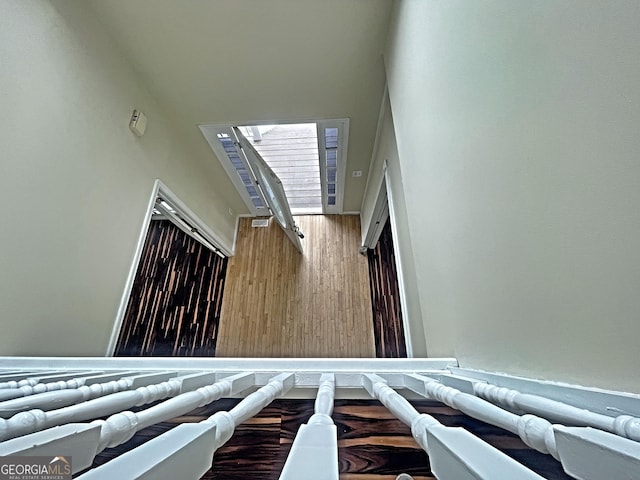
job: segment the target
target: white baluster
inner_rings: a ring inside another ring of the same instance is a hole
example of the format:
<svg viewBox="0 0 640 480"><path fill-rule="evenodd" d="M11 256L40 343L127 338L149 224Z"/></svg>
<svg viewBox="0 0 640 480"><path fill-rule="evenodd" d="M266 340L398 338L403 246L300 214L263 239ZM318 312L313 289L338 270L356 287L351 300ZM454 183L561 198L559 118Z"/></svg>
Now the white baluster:
<svg viewBox="0 0 640 480"><path fill-rule="evenodd" d="M65 389L74 389L84 385L84 379L80 378L75 378L70 380L45 383L39 383L35 385L27 385L20 387L0 390L0 402L41 393Z"/></svg>
<svg viewBox="0 0 640 480"><path fill-rule="evenodd" d="M635 479L640 478L640 443L606 432L588 427L572 427L556 426L555 430L557 443L563 467L567 473L575 478L586 480L615 479Z"/></svg>
<svg viewBox="0 0 640 480"><path fill-rule="evenodd" d="M294 385L294 374L285 373L272 378L269 383L245 398L234 408L228 412L218 412L206 420L197 424L182 424L173 429L118 457L105 464L78 477L83 480L111 480L115 478L133 478L137 480L168 479L200 479L211 467L215 450L225 443L232 435L236 425L246 420L260 411L278 396L287 392Z"/></svg>
<svg viewBox="0 0 640 480"><path fill-rule="evenodd" d="M0 402L0 417L7 418L27 410L37 409L47 411L64 407L114 393L152 384L159 381L166 380L175 375L167 372L159 374L155 373L149 374L130 376L102 383L93 383L89 385L82 385L73 389L57 390L34 394L26 397Z"/></svg>
<svg viewBox="0 0 640 480"><path fill-rule="evenodd" d="M20 388L26 386L34 386L43 383L54 383L71 379L85 375L97 373L103 373L102 371L98 372L64 371L66 372L52 372L47 372L33 373L35 372L8 375L3 378L4 381L0 383L0 390Z"/></svg>
<svg viewBox="0 0 640 480"><path fill-rule="evenodd" d="M431 378L414 374L405 376L406 387L426 397L435 399L474 418L499 427L518 435L527 445L543 453L550 453L554 458L559 459L555 443L552 424L545 419L531 415L516 415L480 398L460 391L454 388L446 386Z"/></svg>
<svg viewBox="0 0 640 480"><path fill-rule="evenodd" d="M74 389L84 385L90 385L96 383L102 383L121 379L125 373L118 373L114 374L106 374L94 375L87 377L78 377L67 380L60 380L53 382L32 384L38 380L32 378L30 383L19 387L15 381L16 386L0 390L0 402L41 393L65 389ZM0 409L2 408L2 404L0 404Z"/></svg>
<svg viewBox="0 0 640 480"><path fill-rule="evenodd" d="M411 427L412 433L417 442L429 455L432 470L439 480L493 480L542 479L538 475L473 435L462 428L445 427L434 418L425 414L421 414L403 397L387 385L387 381L375 374L364 374L362 383L371 396L378 399L400 420Z"/></svg>
<svg viewBox="0 0 640 480"><path fill-rule="evenodd" d="M196 408L206 405L225 396L234 395L252 386L254 382L254 373L242 373L224 379L212 385L203 386L194 391L188 391L152 407L136 413L127 411L113 415L106 420L97 420L91 423L102 425L98 449L98 453L108 447L114 447L128 441L136 432L155 424L190 412Z"/></svg>
<svg viewBox="0 0 640 480"><path fill-rule="evenodd" d="M35 432L58 425L91 419L115 413L121 410L148 403L175 395L179 392L181 383L176 378L157 384L149 384L148 382L174 377L175 373L168 372L134 376L127 382L120 381L81 387L73 391L50 392L59 395L80 395L77 401L82 402L74 405L45 412L39 408L17 413L7 420L0 418L0 441L9 439ZM121 391L117 392L117 389L135 387L147 383L135 390ZM107 395L87 401L83 401L84 397L89 398L93 396L104 395L106 391ZM118 393L109 393L114 390Z"/></svg>
<svg viewBox="0 0 640 480"><path fill-rule="evenodd" d="M9 389L15 389L19 388L23 386L33 386L38 383L38 379L25 379L19 381L13 380L7 381L0 383L0 389L4 390Z"/></svg>
<svg viewBox="0 0 640 480"><path fill-rule="evenodd" d="M565 403L548 399L539 395L525 394L513 389L495 386L481 381L469 381L475 395L493 403L515 410L532 413L566 424L576 426L590 426L616 434L640 442L640 419L629 415L620 415L616 417L612 417L569 405ZM448 378L446 375L441 381L447 382ZM464 380L453 376L459 382Z"/></svg>
<svg viewBox="0 0 640 480"><path fill-rule="evenodd" d="M233 395L253 385L253 374L249 373L240 374L228 377L215 384L211 385L215 378L214 373L197 373L176 378L175 381L181 383L180 391L184 393L153 407L136 413L125 411L111 416L106 421L100 420L87 424L71 424L42 431L0 443L0 455L60 455L62 451L73 456L73 473L83 470L91 465L95 456L108 446L116 446L128 440L138 431L150 425L176 417L227 395ZM78 437L83 437L83 442L79 443Z"/></svg>
<svg viewBox="0 0 640 480"><path fill-rule="evenodd" d="M311 417L308 423L301 425L288 456L279 480L294 480L302 478L309 480L339 480L337 430L330 416L333 409L335 385L334 374L322 374L315 404L315 412Z"/></svg>
<svg viewBox="0 0 640 480"><path fill-rule="evenodd" d="M334 374L324 374L320 376L318 392L315 403L314 408L316 414L323 414L330 417L332 413L334 405L335 387L335 378Z"/></svg>
<svg viewBox="0 0 640 480"><path fill-rule="evenodd" d="M217 427L216 437L218 446L224 444L231 437L236 426L259 413L265 406L269 404L278 396L285 393L294 385L294 378L293 374L287 373L283 373L271 379L268 384L248 396L244 399L235 407L228 412L218 412L203 422L215 423Z"/></svg>

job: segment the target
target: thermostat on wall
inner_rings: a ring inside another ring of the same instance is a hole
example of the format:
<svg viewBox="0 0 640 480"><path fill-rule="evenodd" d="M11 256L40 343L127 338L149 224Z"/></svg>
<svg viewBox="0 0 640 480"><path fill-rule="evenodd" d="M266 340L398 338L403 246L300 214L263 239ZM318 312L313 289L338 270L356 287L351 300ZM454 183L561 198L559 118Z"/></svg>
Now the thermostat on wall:
<svg viewBox="0 0 640 480"><path fill-rule="evenodd" d="M130 122L129 127L134 134L138 136L142 136L145 132L147 124L147 118L142 112L138 110L134 110Z"/></svg>

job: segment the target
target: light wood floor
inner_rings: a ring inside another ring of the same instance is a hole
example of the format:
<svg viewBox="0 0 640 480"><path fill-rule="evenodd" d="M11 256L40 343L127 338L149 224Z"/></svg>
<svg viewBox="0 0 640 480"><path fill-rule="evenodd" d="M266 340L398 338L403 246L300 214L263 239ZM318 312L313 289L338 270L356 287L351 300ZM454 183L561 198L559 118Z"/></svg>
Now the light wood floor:
<svg viewBox="0 0 640 480"><path fill-rule="evenodd" d="M222 308L216 356L271 357L375 357L367 259L358 253L360 241L359 216L326 216L316 215L296 217L296 221L305 235L303 240L304 254L300 255L273 219L268 228L251 228L251 218L241 219L235 255L229 261Z"/></svg>

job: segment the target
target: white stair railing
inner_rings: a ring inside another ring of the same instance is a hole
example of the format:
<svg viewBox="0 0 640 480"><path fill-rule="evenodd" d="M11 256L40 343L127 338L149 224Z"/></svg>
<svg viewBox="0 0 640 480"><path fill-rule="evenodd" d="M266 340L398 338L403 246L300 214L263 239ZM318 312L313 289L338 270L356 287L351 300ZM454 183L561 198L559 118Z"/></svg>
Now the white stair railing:
<svg viewBox="0 0 640 480"><path fill-rule="evenodd" d="M367 374L363 376L363 385L371 396L381 401L397 418L410 427L413 435L417 442L429 455L432 470L439 480L498 480L543 479L541 477L509 457L463 429L441 425L433 416L419 413L408 401L389 386L386 380L377 375Z"/></svg>
<svg viewBox="0 0 640 480"><path fill-rule="evenodd" d="M454 378L459 382L468 382L475 395L492 403L515 410L540 415L561 423L574 426L588 426L616 434L635 441L640 441L640 418L629 415L620 415L613 417L597 413L562 402L531 394L524 394L517 390L493 385L484 381L475 381L454 376L443 376L441 381L446 384L448 379Z"/></svg>
<svg viewBox="0 0 640 480"><path fill-rule="evenodd" d="M398 419L410 426L415 441L428 453L432 471L439 480L496 479L536 479L543 478L463 429L443 426L435 418L418 412L410 403L417 395L443 403L470 416L516 434L530 447L558 458L567 474L579 479L640 478L640 451L639 432L640 396L552 384L491 373L459 369L452 359L399 359L395 360L305 359L25 359L0 357L0 418L0 444L0 455L72 456L74 475L90 467L100 451L124 443L143 428L175 418L223 397L236 396L250 388L258 388L228 412L219 412L198 424L182 424L103 465L82 473L82 479L111 478L198 478L211 467L214 452L232 436L236 426L260 412L268 403L295 387L296 397L316 398L314 413L306 424L300 426L279 480L336 480L338 476L337 432L331 416L336 393L343 398L362 398L366 394L381 401ZM163 402L134 412L130 410L157 401Z"/></svg>
<svg viewBox="0 0 640 480"><path fill-rule="evenodd" d="M14 389L26 386L33 386L45 382L52 382L69 379L78 376L79 374L67 371L46 371L44 372L8 372L0 376L0 389ZM100 372L91 372L95 374Z"/></svg>
<svg viewBox="0 0 640 480"><path fill-rule="evenodd" d="M499 427L519 436L526 445L542 453L550 454L559 459L553 432L553 425L545 419L532 415L517 415L507 411L489 402L451 387L446 386L436 380L420 375L405 375L405 381L408 388L422 396L437 400L474 418Z"/></svg>
<svg viewBox="0 0 640 480"><path fill-rule="evenodd" d="M67 404L69 397L73 397L75 403L69 406L46 411L39 409L32 409L15 414L8 419L0 418L0 441L10 439L56 426L112 414L125 409L149 403L179 394L181 386L181 379L173 372L163 372L140 375L116 382L109 382L88 387L83 386L75 390L65 390L57 392L47 392L45 400L53 405L57 403ZM0 413L3 411L13 413L12 408L0 407ZM100 397L87 401L83 401L93 396ZM153 384L158 381L162 383Z"/></svg>
<svg viewBox="0 0 640 480"><path fill-rule="evenodd" d="M0 393L6 392L10 393L24 391L35 388L41 385L49 388L43 392L32 392L27 395L7 400L0 401L0 418L9 418L17 413L32 409L38 409L46 411L60 408L114 393L148 385L158 380L158 376L153 374L131 375L126 376L119 375L99 375L86 380L82 378L58 382L54 384L60 386L64 383L64 388L51 388L49 384L38 384L33 387L21 387L17 389L2 390ZM94 379L102 380L101 383L93 382Z"/></svg>
<svg viewBox="0 0 640 480"><path fill-rule="evenodd" d="M118 380L125 376L125 372L120 373L98 374L92 372L91 376L79 377L74 374L71 379L67 380L48 381L44 383L43 378L37 379L29 379L18 382L6 382L14 384L0 390L0 402L47 392L66 389L76 389L85 385L89 386L98 383L103 383ZM134 372L127 372L131 376Z"/></svg>
<svg viewBox="0 0 640 480"><path fill-rule="evenodd" d="M212 384L216 375L212 373L202 373L179 377L181 394L154 406L138 412L125 411L112 415L105 420L99 420L86 424L71 423L66 429L56 428L48 429L0 444L0 455L26 455L37 456L43 453L42 445L46 445L46 451L57 451L73 457L72 473L76 473L90 467L96 455L108 447L115 447L129 440L139 431L150 426L187 413L195 409L206 405L225 396L235 395L253 385L253 373L246 373L230 376ZM83 437L82 443L78 443L78 435Z"/></svg>
<svg viewBox="0 0 640 480"><path fill-rule="evenodd" d="M441 382L417 375L407 375L407 384L410 389L427 397L436 399L473 417L503 428L519 435L526 444L543 453L549 453L561 462L565 472L574 477L587 480L598 480L607 475L611 478L631 478L631 472L640 472L640 418L629 415L608 416L537 395L525 394L513 389L492 385L486 382L448 375L441 376ZM550 419L577 426L551 425L548 420L528 414L520 416L497 407L494 403L517 411L532 412ZM446 382L466 386L475 396L441 384Z"/></svg>
<svg viewBox="0 0 640 480"><path fill-rule="evenodd" d="M266 385L249 395L230 411L220 412L197 424L182 424L168 432L153 439L143 445L128 452L105 464L78 477L83 480L106 480L132 478L139 480L147 480L163 478L171 479L178 478L182 480L198 479L211 468L214 452L231 438L236 426L254 416L277 397L287 392L294 384L294 376L290 373L284 373L275 377Z"/></svg>

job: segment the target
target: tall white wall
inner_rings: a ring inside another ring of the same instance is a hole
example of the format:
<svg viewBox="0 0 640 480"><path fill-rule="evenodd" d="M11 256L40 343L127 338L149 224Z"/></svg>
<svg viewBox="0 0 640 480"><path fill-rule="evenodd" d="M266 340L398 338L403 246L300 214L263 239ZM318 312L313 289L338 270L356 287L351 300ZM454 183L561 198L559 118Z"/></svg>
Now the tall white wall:
<svg viewBox="0 0 640 480"><path fill-rule="evenodd" d="M0 231L0 318L3 326L0 338L0 354L79 355L104 355L155 179L160 179L231 246L233 241L235 219L226 212L230 205L216 193L215 180L204 158L197 158L186 146L162 108L155 102L82 1L5 0L0 3L0 201L3 222ZM132 109L143 109L150 122L145 136L137 139L127 128Z"/></svg>
<svg viewBox="0 0 640 480"><path fill-rule="evenodd" d="M640 9L636 0L605 2L586 0L496 0L489 2L410 0L397 2L385 61L422 307L428 345L439 344L442 352L458 356L461 365L640 392L640 128Z"/></svg>
<svg viewBox="0 0 640 480"><path fill-rule="evenodd" d="M361 211L361 221L363 236L363 244L367 233L370 228L381 185L386 182L384 166L386 161L386 176L389 181L388 197L393 216L394 249L396 258L397 270L401 273L399 281L403 283L406 302L405 309L402 313L407 330L404 335L409 339L413 357L438 356L437 348L433 353L427 350L424 332L423 318L417 285L415 264L411 242L410 227L405 201L402 176L398 156L393 121L387 95L385 100L381 110L381 115L376 147L369 170L369 174Z"/></svg>

